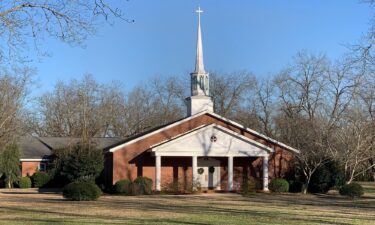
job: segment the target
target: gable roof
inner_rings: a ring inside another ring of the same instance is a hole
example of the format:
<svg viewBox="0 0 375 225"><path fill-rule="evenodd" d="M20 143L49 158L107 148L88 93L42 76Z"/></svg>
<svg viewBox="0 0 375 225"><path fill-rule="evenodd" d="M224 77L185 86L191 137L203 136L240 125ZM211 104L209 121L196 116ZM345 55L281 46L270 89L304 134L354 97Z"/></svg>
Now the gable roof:
<svg viewBox="0 0 375 225"><path fill-rule="evenodd" d="M271 143L279 146L284 149L288 150L295 153L299 153L300 151L292 147L271 138L258 132L244 126L238 123L221 116L215 113L207 111L203 111L201 112L196 114L174 122L160 127L144 133L134 138L131 138L109 148L109 152L114 152L126 146L141 140L155 134L176 126L185 122L206 114L213 117L223 121L226 123L241 129L251 134L261 138Z"/></svg>

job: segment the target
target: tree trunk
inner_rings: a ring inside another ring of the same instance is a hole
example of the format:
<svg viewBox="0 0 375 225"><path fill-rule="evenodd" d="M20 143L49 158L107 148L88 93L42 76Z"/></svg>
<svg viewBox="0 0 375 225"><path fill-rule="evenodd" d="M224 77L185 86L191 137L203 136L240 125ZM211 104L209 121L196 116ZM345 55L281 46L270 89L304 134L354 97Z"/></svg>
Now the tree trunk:
<svg viewBox="0 0 375 225"><path fill-rule="evenodd" d="M303 194L307 194L308 187L310 182L311 176L307 176L306 179L302 192Z"/></svg>

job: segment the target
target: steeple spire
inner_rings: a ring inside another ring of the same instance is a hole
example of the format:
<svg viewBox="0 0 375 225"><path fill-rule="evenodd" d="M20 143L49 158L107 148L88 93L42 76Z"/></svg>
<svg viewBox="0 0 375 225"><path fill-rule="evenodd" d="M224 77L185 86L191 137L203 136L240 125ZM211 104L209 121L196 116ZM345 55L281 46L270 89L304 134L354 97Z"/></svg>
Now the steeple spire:
<svg viewBox="0 0 375 225"><path fill-rule="evenodd" d="M196 11L198 14L198 26L197 39L196 54L196 58L195 73L205 73L203 59L203 53L202 40L201 33L200 16L202 12L203 14L203 10L199 7L198 8Z"/></svg>
<svg viewBox="0 0 375 225"><path fill-rule="evenodd" d="M203 58L203 53L202 40L200 20L201 13L203 12L199 6L196 11L198 14L198 29L197 36L196 57L196 61L195 68L194 72L190 73L191 77L191 96L187 98L187 115L190 116L200 112L205 111L213 112L213 103L211 98L209 94L209 74L205 71L204 67Z"/></svg>

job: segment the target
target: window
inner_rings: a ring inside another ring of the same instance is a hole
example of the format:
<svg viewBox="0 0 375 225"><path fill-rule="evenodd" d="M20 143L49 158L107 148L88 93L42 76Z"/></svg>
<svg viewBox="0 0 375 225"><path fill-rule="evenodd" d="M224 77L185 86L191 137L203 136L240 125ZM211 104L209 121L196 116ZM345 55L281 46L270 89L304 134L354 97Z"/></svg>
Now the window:
<svg viewBox="0 0 375 225"><path fill-rule="evenodd" d="M204 81L203 76L200 76L199 79L199 83L201 91L202 90L204 90Z"/></svg>
<svg viewBox="0 0 375 225"><path fill-rule="evenodd" d="M195 76L193 77L192 78L192 86L193 90L197 90L197 77Z"/></svg>
<svg viewBox="0 0 375 225"><path fill-rule="evenodd" d="M209 87L209 83L208 76L206 76L205 79L205 91L207 92Z"/></svg>
<svg viewBox="0 0 375 225"><path fill-rule="evenodd" d="M46 172L47 167L46 163L42 162L39 164L39 171L44 172Z"/></svg>

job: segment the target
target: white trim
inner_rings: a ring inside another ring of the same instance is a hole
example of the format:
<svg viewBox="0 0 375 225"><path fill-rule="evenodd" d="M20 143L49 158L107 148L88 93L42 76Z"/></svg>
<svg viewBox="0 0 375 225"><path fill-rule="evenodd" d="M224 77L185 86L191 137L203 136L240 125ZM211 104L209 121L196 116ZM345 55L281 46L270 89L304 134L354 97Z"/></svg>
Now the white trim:
<svg viewBox="0 0 375 225"><path fill-rule="evenodd" d="M263 138L273 143L283 147L291 151L298 153L300 153L300 151L292 147L280 142L269 137L256 131L246 127L238 123L221 116L215 113L210 112L206 112L209 114L234 125L246 130L247 131Z"/></svg>
<svg viewBox="0 0 375 225"><path fill-rule="evenodd" d="M184 157L190 157L194 156L201 157L230 157L228 156L237 157L262 157L268 155L268 153L264 152L250 155L245 152L239 152L239 154L232 154L228 153L224 154L202 154L192 153L191 151L187 150L185 151L179 151L178 153L174 153L172 154L169 152L154 152L154 156L165 156Z"/></svg>
<svg viewBox="0 0 375 225"><path fill-rule="evenodd" d="M119 145L110 149L109 152L114 152L128 145L136 142L150 136L163 131L170 128L178 125L187 121L195 118L202 115L207 114L217 118L225 121L233 125L241 128L247 131L248 132L256 135L263 138L268 141L272 143L280 146L290 151L297 153L301 152L300 151L292 147L280 142L260 133L251 129L247 128L244 126L238 123L223 117L215 113L207 111L202 111L202 112L186 118L177 122L171 124L139 137L134 139L130 141Z"/></svg>
<svg viewBox="0 0 375 225"><path fill-rule="evenodd" d="M48 159L20 159L21 162L47 162L51 160Z"/></svg>
<svg viewBox="0 0 375 225"><path fill-rule="evenodd" d="M241 140L252 144L262 149L263 150L270 152L274 152L274 150L273 149L269 147L244 136L237 133L231 130L220 125L214 124L210 124L210 125L202 127L192 132L185 134L184 137L185 138L195 135L197 133L207 129L213 128L213 127L223 131L223 132L227 132ZM178 141L180 140L176 138L174 138L174 139L168 142L161 142L165 144L161 144L156 147L152 148L151 152L154 152L156 156L170 156L170 153L166 152L158 152L158 150L165 147L173 144ZM182 156L191 156L195 154L188 150L184 151L180 151L175 155ZM245 151L243 154L244 155L232 154L228 152L225 156L248 156ZM196 155L199 156L221 156L223 155L219 155L211 153L212 154L204 155ZM257 154L253 156L262 156L266 154L268 155L268 153L262 153L264 152Z"/></svg>
<svg viewBox="0 0 375 225"><path fill-rule="evenodd" d="M165 130L180 124L186 121L190 120L206 113L206 111L201 111L203 112L194 115L190 117L188 117L182 120L175 123L173 123L167 126L156 130L152 132L139 137L117 146L110 149L109 152L114 152L120 149L125 146L136 142L140 140L150 136L161 131Z"/></svg>

